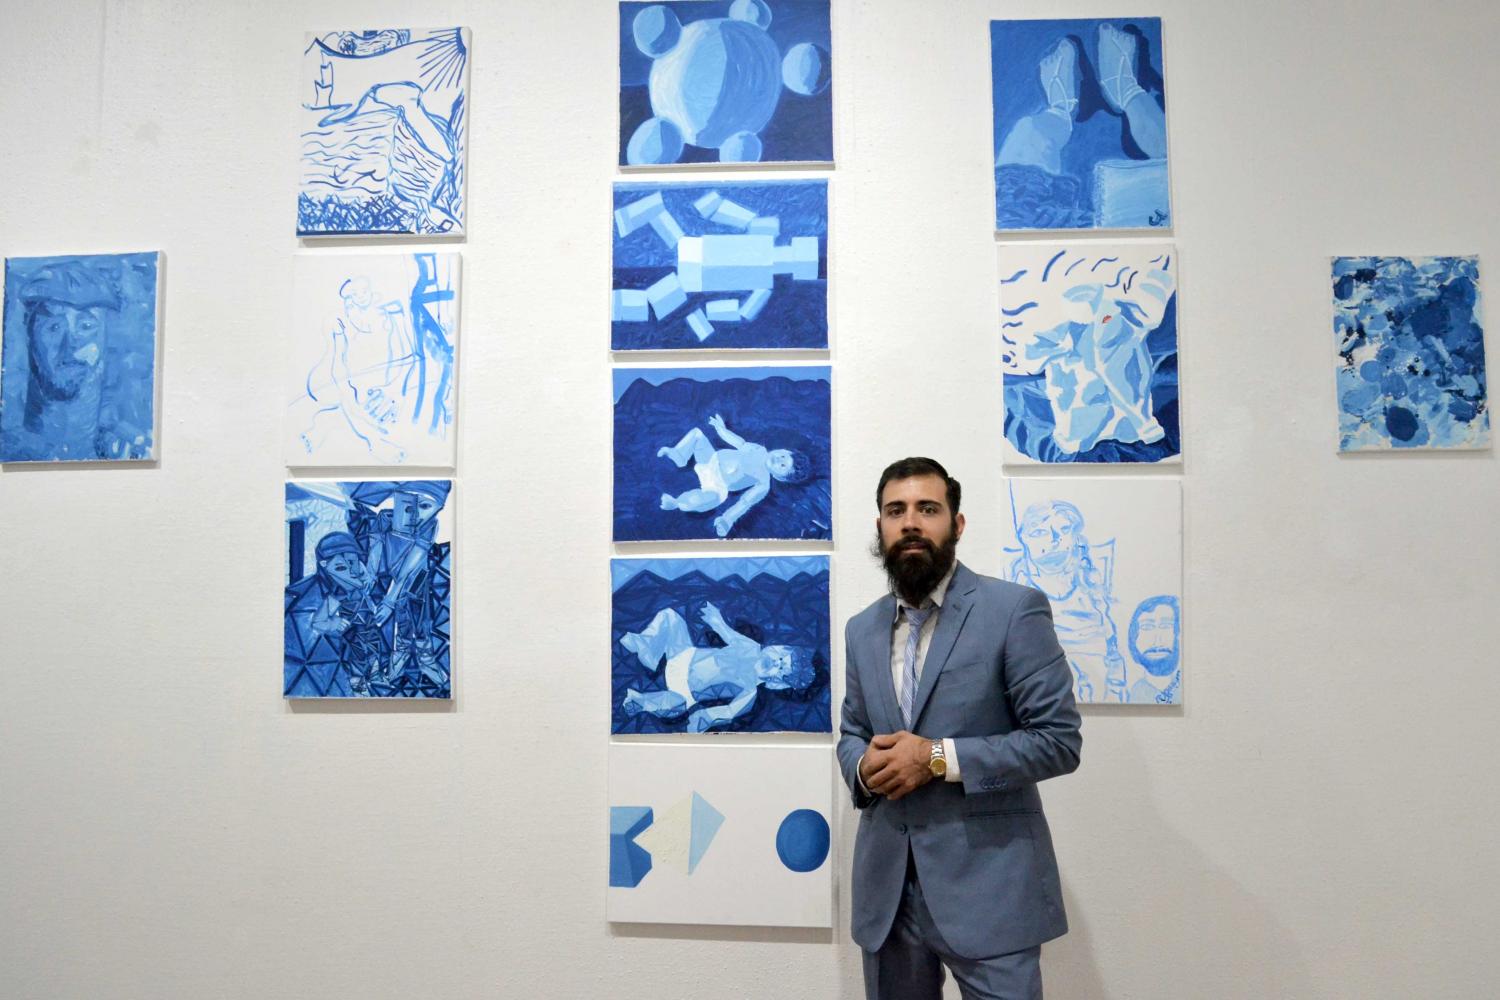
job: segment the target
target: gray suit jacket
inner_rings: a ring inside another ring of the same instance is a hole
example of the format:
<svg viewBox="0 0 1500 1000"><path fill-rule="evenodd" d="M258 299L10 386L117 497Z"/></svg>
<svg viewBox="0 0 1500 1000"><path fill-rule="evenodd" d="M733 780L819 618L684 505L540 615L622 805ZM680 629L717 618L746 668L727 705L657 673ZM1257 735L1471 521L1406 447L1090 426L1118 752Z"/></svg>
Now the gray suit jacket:
<svg viewBox="0 0 1500 1000"><path fill-rule="evenodd" d="M914 732L928 739L954 738L962 782L933 780L897 802L861 793L855 771L872 735L905 729L890 674L895 597L881 598L849 621L845 637L847 673L837 756L860 813L852 876L852 938L870 952L884 943L899 907L909 848L928 907L943 938L962 957L983 958L1031 947L1067 932L1055 854L1035 783L1077 769L1082 741L1071 672L1054 631L1048 601L1040 591L976 574L960 564L952 579L924 664L913 706Z"/></svg>

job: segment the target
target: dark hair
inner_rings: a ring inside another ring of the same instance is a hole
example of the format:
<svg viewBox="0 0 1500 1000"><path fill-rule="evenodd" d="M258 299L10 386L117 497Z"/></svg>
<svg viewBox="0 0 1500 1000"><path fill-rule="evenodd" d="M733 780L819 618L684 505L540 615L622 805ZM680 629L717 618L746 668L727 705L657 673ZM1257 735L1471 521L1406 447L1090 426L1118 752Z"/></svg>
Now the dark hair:
<svg viewBox="0 0 1500 1000"><path fill-rule="evenodd" d="M884 470L878 484L876 494L877 511L881 509L884 488L890 481L930 475L936 476L945 482L950 515L956 517L960 510L961 498L961 484L948 474L945 468L935 460L925 457L907 457L892 463Z"/></svg>

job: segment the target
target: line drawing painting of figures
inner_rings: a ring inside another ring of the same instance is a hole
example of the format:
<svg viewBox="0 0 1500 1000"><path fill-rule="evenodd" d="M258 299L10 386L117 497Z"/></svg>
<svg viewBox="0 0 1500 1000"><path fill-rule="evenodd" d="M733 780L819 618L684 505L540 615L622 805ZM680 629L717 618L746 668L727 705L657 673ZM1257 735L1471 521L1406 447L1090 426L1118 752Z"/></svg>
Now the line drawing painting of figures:
<svg viewBox="0 0 1500 1000"><path fill-rule="evenodd" d="M830 449L831 396L829 366L789 366L773 368L616 369L614 373L615 417L615 541L631 541L691 538L831 538Z"/></svg>
<svg viewBox="0 0 1500 1000"><path fill-rule="evenodd" d="M759 732L785 731L830 732L828 557L748 557L744 558L613 560L612 732L621 733L738 731Z"/></svg>
<svg viewBox="0 0 1500 1000"><path fill-rule="evenodd" d="M1081 248L1018 243L999 247L1000 325L1007 461L1019 463L1139 463L1180 461L1179 384L1176 290L1177 256L1171 244L1124 244Z"/></svg>
<svg viewBox="0 0 1500 1000"><path fill-rule="evenodd" d="M455 452L454 405L459 309L460 254L421 253L369 255L297 255L295 267L294 324L289 353L288 384L289 403L285 419L285 461L290 467L381 465L452 466Z"/></svg>
<svg viewBox="0 0 1500 1000"><path fill-rule="evenodd" d="M373 234L461 235L464 231L469 29L458 28L337 31L308 36L301 66L301 167L297 230L299 236Z"/></svg>
<svg viewBox="0 0 1500 1000"><path fill-rule="evenodd" d="M150 461L156 458L156 384L160 253L139 253L13 258L5 260L3 331L0 346L0 462L107 461Z"/></svg>
<svg viewBox="0 0 1500 1000"><path fill-rule="evenodd" d="M1338 359L1339 451L1486 448L1491 442L1477 257L1366 257L1333 257L1334 334Z"/></svg>
<svg viewBox="0 0 1500 1000"><path fill-rule="evenodd" d="M444 479L372 482L288 482L286 488L288 582L285 591L284 694L289 697L398 697L449 698L451 691L451 482Z"/></svg>
<svg viewBox="0 0 1500 1000"><path fill-rule="evenodd" d="M1043 591L1050 602L1055 628L1075 678L1074 693L1080 703L1180 703L1179 643L1181 616L1181 488L1175 481L1009 481L1015 545L1006 549L1005 579ZM1135 608L1122 638L1117 610Z"/></svg>
<svg viewBox="0 0 1500 1000"><path fill-rule="evenodd" d="M1135 19L995 20L991 24L997 230L1126 229L1170 226L1164 79L1161 63L1161 19Z"/></svg>

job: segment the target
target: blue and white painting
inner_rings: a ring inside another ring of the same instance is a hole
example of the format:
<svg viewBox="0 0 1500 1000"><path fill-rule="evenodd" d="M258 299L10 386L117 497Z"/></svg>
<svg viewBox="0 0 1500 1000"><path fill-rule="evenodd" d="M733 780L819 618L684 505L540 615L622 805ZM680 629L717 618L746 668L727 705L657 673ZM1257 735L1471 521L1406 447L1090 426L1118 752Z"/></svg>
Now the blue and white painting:
<svg viewBox="0 0 1500 1000"><path fill-rule="evenodd" d="M1140 18L991 21L991 41L995 158L996 230L1154 229L1171 225L1161 28L1160 18Z"/></svg>
<svg viewBox="0 0 1500 1000"><path fill-rule="evenodd" d="M828 0L686 0L666 3L622 2L619 11L620 67L620 165L651 166L680 163L829 162L833 161L830 12Z"/></svg>
<svg viewBox="0 0 1500 1000"><path fill-rule="evenodd" d="M147 461L156 458L156 424L159 252L11 258L5 260L3 334L0 338L0 462Z"/></svg>
<svg viewBox="0 0 1500 1000"><path fill-rule="evenodd" d="M1007 463L1159 463L1180 461L1177 307L1178 258L1172 244L1014 244L999 247L1000 331Z"/></svg>
<svg viewBox="0 0 1500 1000"><path fill-rule="evenodd" d="M1008 481L1013 539L1004 552L1004 578L1042 591L1050 600L1054 626L1074 676L1074 696L1080 703L1174 705L1182 702L1182 631L1181 486L1175 479L1112 480L1086 479L1045 480L1012 478Z"/></svg>
<svg viewBox="0 0 1500 1000"><path fill-rule="evenodd" d="M299 236L404 234L460 235L465 227L465 167L468 127L467 101L470 34L468 28L335 31L307 36L299 79L301 162L297 231Z"/></svg>
<svg viewBox="0 0 1500 1000"><path fill-rule="evenodd" d="M832 535L831 472L831 387L829 366L614 369L614 540L623 541L682 539L830 539Z"/></svg>
<svg viewBox="0 0 1500 1000"><path fill-rule="evenodd" d="M732 558L612 559L612 733L831 731L829 680L829 559L825 556L757 556Z"/></svg>
<svg viewBox="0 0 1500 1000"><path fill-rule="evenodd" d="M1475 449L1489 446L1490 430L1477 257L1364 257L1333 257L1334 331L1338 362L1339 451L1410 449Z"/></svg>
<svg viewBox="0 0 1500 1000"><path fill-rule="evenodd" d="M296 698L449 698L451 693L451 635L453 483L447 480L368 481L348 482L302 480L286 483L286 578L284 613L284 695Z"/></svg>
<svg viewBox="0 0 1500 1000"><path fill-rule="evenodd" d="M460 254L426 252L395 254L300 254L295 257L294 317L290 342L285 425L285 459L287 466L453 466L455 451L455 386L459 323Z"/></svg>
<svg viewBox="0 0 1500 1000"><path fill-rule="evenodd" d="M779 348L827 348L827 183L823 181L768 181L751 183L679 184L617 183L614 188L612 338L613 350Z"/></svg>
<svg viewBox="0 0 1500 1000"><path fill-rule="evenodd" d="M833 919L831 829L834 756L823 746L692 745L613 741L609 748L609 850L607 912L609 921L626 922L830 928ZM717 996L735 992L708 987L696 993Z"/></svg>

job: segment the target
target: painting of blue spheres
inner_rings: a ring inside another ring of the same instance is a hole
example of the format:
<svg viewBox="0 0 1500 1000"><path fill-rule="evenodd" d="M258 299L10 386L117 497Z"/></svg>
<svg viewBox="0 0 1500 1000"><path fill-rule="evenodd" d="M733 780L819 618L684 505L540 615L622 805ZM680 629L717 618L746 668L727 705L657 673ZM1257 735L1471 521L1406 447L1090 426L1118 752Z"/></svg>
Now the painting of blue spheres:
<svg viewBox="0 0 1500 1000"><path fill-rule="evenodd" d="M803 366L711 368L618 368L614 370L614 540L621 541L688 539L830 539L832 535L831 472L831 369L826 366Z"/></svg>
<svg viewBox="0 0 1500 1000"><path fill-rule="evenodd" d="M823 181L769 181L731 184L616 184L614 189L612 325L612 350L688 349L827 348L827 183Z"/></svg>
<svg viewBox="0 0 1500 1000"><path fill-rule="evenodd" d="M1333 257L1334 334L1339 360L1337 375L1340 451L1407 449L1470 449L1488 447L1490 440L1478 263L1475 256L1393 257Z"/></svg>
<svg viewBox="0 0 1500 1000"><path fill-rule="evenodd" d="M756 556L752 557L619 559L612 560L611 707L613 733L831 731L829 664L829 557Z"/></svg>
<svg viewBox="0 0 1500 1000"><path fill-rule="evenodd" d="M620 78L620 165L655 166L683 163L832 162L831 30L828 0L683 0L669 3L622 2L619 6Z"/></svg>
<svg viewBox="0 0 1500 1000"><path fill-rule="evenodd" d="M10 258L5 261L3 335L0 339L0 462L146 461L156 459L156 424L159 252Z"/></svg>
<svg viewBox="0 0 1500 1000"><path fill-rule="evenodd" d="M284 695L295 698L449 698L451 693L452 481L446 480L359 481L351 482L301 480L286 483L286 579L284 609Z"/></svg>
<svg viewBox="0 0 1500 1000"><path fill-rule="evenodd" d="M1166 228L1171 222L1160 18L1118 18L1114 19L998 20L991 23L996 231Z"/></svg>
<svg viewBox="0 0 1500 1000"><path fill-rule="evenodd" d="M403 234L458 235L464 233L470 32L464 27L427 29L343 30L307 36L298 84L301 149L297 228L298 236Z"/></svg>

